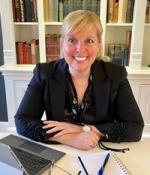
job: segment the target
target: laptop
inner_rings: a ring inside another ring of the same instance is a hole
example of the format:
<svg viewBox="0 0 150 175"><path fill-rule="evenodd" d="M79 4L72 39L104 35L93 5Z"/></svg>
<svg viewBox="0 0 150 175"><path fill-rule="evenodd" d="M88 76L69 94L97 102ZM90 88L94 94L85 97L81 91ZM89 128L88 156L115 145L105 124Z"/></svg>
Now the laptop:
<svg viewBox="0 0 150 175"><path fill-rule="evenodd" d="M0 161L4 163L5 164L10 165L10 166L22 171L25 175L39 175L43 172L51 167L51 165L61 158L65 155L65 153L48 147L42 145L34 141L29 140L24 138L13 135L9 135L1 139L0 140ZM1 175L1 171L0 173Z"/></svg>

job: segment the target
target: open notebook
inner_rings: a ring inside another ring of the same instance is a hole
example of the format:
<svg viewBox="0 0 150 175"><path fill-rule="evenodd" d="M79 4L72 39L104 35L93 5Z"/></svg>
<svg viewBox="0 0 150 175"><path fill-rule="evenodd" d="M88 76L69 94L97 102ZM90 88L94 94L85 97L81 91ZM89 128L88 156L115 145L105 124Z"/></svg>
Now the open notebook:
<svg viewBox="0 0 150 175"><path fill-rule="evenodd" d="M101 167L108 152L101 152L99 153L93 153L85 155L82 155L80 156L83 162L86 167L87 170L90 175L97 175L99 170ZM127 168L115 153L111 152L110 153L110 157L107 164L106 165L103 175L131 175L131 174ZM81 165L79 163L79 165L81 169Z"/></svg>

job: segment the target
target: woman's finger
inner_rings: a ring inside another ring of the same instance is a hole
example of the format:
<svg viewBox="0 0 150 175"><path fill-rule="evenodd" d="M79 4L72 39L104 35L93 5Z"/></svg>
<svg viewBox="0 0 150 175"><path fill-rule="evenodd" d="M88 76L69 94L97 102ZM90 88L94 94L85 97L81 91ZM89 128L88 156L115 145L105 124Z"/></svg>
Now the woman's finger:
<svg viewBox="0 0 150 175"><path fill-rule="evenodd" d="M62 131L64 128L61 126L58 126L51 128L45 132L48 134L55 132Z"/></svg>
<svg viewBox="0 0 150 175"><path fill-rule="evenodd" d="M51 128L61 125L62 122L52 121L46 121L48 122L44 122L43 121L44 125L42 128L44 129Z"/></svg>
<svg viewBox="0 0 150 175"><path fill-rule="evenodd" d="M67 132L69 131L65 130L61 130L61 131L53 136L55 138L60 137L66 134L71 134Z"/></svg>

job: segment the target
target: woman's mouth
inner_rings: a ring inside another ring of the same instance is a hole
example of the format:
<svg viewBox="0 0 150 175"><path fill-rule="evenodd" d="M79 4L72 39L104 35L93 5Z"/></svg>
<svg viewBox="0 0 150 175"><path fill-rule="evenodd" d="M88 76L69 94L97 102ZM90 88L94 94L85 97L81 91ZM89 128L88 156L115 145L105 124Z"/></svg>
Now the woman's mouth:
<svg viewBox="0 0 150 175"><path fill-rule="evenodd" d="M78 61L83 61L88 57L76 57L74 58Z"/></svg>

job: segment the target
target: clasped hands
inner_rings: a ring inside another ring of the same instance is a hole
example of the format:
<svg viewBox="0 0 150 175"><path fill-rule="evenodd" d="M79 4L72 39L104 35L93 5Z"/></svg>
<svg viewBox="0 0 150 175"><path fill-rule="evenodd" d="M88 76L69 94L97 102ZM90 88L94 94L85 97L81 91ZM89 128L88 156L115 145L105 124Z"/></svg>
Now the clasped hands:
<svg viewBox="0 0 150 175"><path fill-rule="evenodd" d="M49 138L49 141L56 141L60 143L64 144L80 149L85 150L89 150L96 146L97 145L99 140L100 140L103 135L95 126L91 125L91 130L87 132L85 132L82 130L82 126L70 123L58 121L54 121L48 120L50 121L43 121L44 127L43 125L43 129L45 129L47 134L50 134L56 132L56 134L52 137Z"/></svg>

